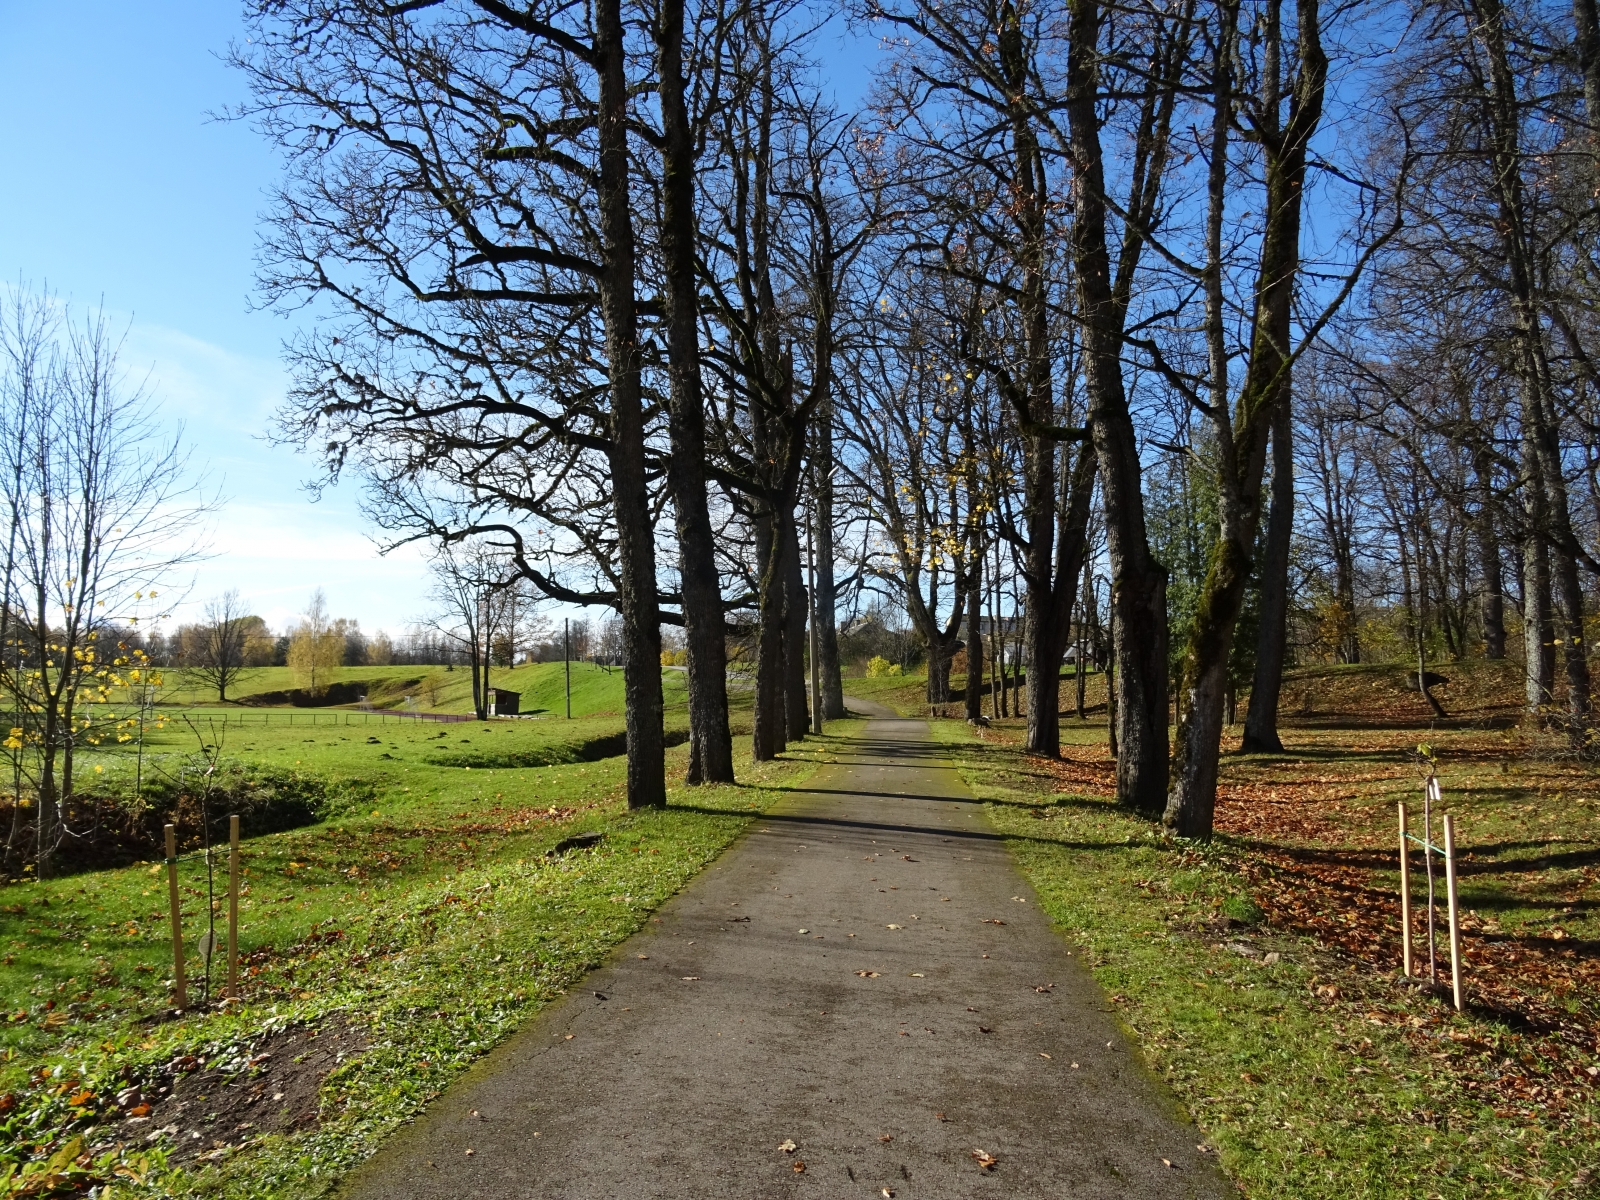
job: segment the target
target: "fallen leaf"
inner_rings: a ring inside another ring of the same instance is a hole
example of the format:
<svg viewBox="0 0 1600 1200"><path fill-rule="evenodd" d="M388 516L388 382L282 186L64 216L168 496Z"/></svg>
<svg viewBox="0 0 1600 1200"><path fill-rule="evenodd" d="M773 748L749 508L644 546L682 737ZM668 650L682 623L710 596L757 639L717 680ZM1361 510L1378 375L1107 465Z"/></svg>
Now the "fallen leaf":
<svg viewBox="0 0 1600 1200"><path fill-rule="evenodd" d="M950 1120L943 1111L936 1111L934 1114L935 1119L941 1122L947 1122Z"/></svg>
<svg viewBox="0 0 1600 1200"><path fill-rule="evenodd" d="M865 970L860 970L855 973L858 976L868 978L879 978L881 973L875 971Z"/></svg>
<svg viewBox="0 0 1600 1200"><path fill-rule="evenodd" d="M985 1170L992 1170L997 1163L997 1159L982 1149L975 1149L971 1151L971 1155L981 1168Z"/></svg>
<svg viewBox="0 0 1600 1200"><path fill-rule="evenodd" d="M1177 1169L1169 1159L1163 1158L1161 1160L1164 1166L1173 1169Z"/></svg>
<svg viewBox="0 0 1600 1200"><path fill-rule="evenodd" d="M998 925L1004 925L1007 923L1003 920L990 918L988 919L983 919L983 923L990 923Z"/></svg>
<svg viewBox="0 0 1600 1200"><path fill-rule="evenodd" d="M918 978L924 978L925 974L921 972L912 972L909 977Z"/></svg>
<svg viewBox="0 0 1600 1200"><path fill-rule="evenodd" d="M795 1160L792 1164L792 1171L797 1174L802 1173L806 1170L806 1164L800 1160Z"/></svg>
<svg viewBox="0 0 1600 1200"><path fill-rule="evenodd" d="M802 928L798 930L798 934L808 934L810 929Z"/></svg>
<svg viewBox="0 0 1600 1200"><path fill-rule="evenodd" d="M148 1116L151 1110L151 1106L146 1103L141 1103L128 1110L128 1115L132 1117L144 1117Z"/></svg>
<svg viewBox="0 0 1600 1200"><path fill-rule="evenodd" d="M475 1155L475 1150L469 1148L464 1151L467 1156L471 1156Z"/></svg>
<svg viewBox="0 0 1600 1200"><path fill-rule="evenodd" d="M880 1189L880 1196L884 1198L884 1200L891 1200L896 1194L894 1190L888 1187L884 1187Z"/></svg>
<svg viewBox="0 0 1600 1200"><path fill-rule="evenodd" d="M878 1139L880 1143L890 1143L893 1139L892 1135L880 1135Z"/></svg>
<svg viewBox="0 0 1600 1200"><path fill-rule="evenodd" d="M987 1027L980 1025L978 1030L982 1033L992 1033L993 1031L992 1027Z"/></svg>
<svg viewBox="0 0 1600 1200"><path fill-rule="evenodd" d="M694 976L688 976L682 977L682 981L699 981L700 977Z"/></svg>
<svg viewBox="0 0 1600 1200"><path fill-rule="evenodd" d="M791 1153L798 1149L797 1144L791 1139L786 1139L776 1148L785 1153Z"/></svg>
<svg viewBox="0 0 1600 1200"><path fill-rule="evenodd" d="M1048 1060L1052 1060L1052 1056L1049 1054L1044 1052L1040 1052L1040 1057Z"/></svg>
<svg viewBox="0 0 1600 1200"><path fill-rule="evenodd" d="M890 930L899 930L904 928L904 926L897 924L889 924L885 927Z"/></svg>

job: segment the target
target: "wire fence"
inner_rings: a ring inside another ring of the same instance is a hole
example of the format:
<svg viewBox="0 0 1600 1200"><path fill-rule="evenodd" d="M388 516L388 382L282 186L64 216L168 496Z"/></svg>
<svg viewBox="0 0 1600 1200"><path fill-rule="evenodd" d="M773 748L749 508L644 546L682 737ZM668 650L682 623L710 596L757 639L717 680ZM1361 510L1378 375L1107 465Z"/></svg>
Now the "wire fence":
<svg viewBox="0 0 1600 1200"><path fill-rule="evenodd" d="M357 710L328 710L286 711L282 710L240 711L220 709L196 709L175 706L164 711L169 718L180 712L194 722L221 727L278 726L358 726L416 722L459 723L477 720L473 714L442 713L396 710L367 711Z"/></svg>

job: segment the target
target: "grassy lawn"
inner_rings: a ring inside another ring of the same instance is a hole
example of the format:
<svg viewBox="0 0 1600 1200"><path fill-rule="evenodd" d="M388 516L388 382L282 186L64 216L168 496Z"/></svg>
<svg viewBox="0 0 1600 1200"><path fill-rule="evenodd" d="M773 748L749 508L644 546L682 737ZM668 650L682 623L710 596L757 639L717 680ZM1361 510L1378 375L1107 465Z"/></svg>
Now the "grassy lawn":
<svg viewBox="0 0 1600 1200"><path fill-rule="evenodd" d="M1283 730L1288 754L1225 758L1216 841L1204 847L1165 838L1151 823L1116 806L1102 727L1066 721L1064 761L1049 763L1022 755L1020 720L977 732L958 721L935 722L1060 927L1080 945L1149 1063L1172 1086L1245 1194L1258 1197L1591 1196L1600 1182L1600 1104L1600 781L1593 768L1561 759L1552 738L1487 727L1505 693L1461 669L1456 694L1474 696L1475 719L1429 730L1418 701L1385 672L1301 674L1312 699ZM1426 739L1438 757L1446 803L1460 829L1469 1011L1456 1015L1444 991L1400 982L1394 803L1420 799L1416 744Z"/></svg>
<svg viewBox="0 0 1600 1200"><path fill-rule="evenodd" d="M885 704L906 716L927 716L932 712L927 700L927 680L925 675L845 678L844 694ZM1088 708L1100 707L1103 714L1104 696L1103 676L1091 670L1085 680L1085 703ZM942 707L946 715L959 716L963 711L965 676L956 672L951 678L953 701ZM1070 668L1064 668L1061 683L1061 705L1064 711L1073 709L1076 701L1076 684ZM983 686L982 711L987 717L992 711L992 677L986 674ZM1009 690L1015 685L1007 682L1011 705L1016 705L1016 693ZM1025 684L1016 690L1025 693Z"/></svg>
<svg viewBox="0 0 1600 1200"><path fill-rule="evenodd" d="M171 965L164 868L150 862L0 889L0 991L7 1009L0 1027L0 1196L74 1194L114 1179L117 1193L146 1195L307 1196L320 1194L475 1060L585 973L719 853L833 743L809 739L775 764L740 763L740 787L673 788L666 811L629 812L623 805L623 759L585 760L594 739L615 735L619 720L581 721L228 727L223 752L241 762L317 774L342 783L343 808L320 824L248 840L240 921L246 980L242 1002L173 1014L167 1007ZM189 855L180 866L192 998L206 974L196 946L209 905L224 925L225 867L208 894L204 859ZM552 854L558 843L588 831L603 835L597 846ZM175 756L192 733L176 724L167 732ZM686 749L669 751L669 773L681 779Z"/></svg>
<svg viewBox="0 0 1600 1200"><path fill-rule="evenodd" d="M464 667L452 669L441 666L412 665L408 666L346 666L330 670L327 684L361 683L373 707L455 713L471 713L471 671ZM523 664L514 668L492 668L490 686L521 693L521 713L560 718L565 716L566 663ZM622 669L575 661L571 663L572 716L621 716L623 709ZM298 684L288 667L260 667L243 670L230 689L228 708L252 707L260 697L287 692ZM217 705L216 691L180 667L165 670L160 702L170 708ZM662 671L664 700L669 709L685 702L685 673L670 669Z"/></svg>

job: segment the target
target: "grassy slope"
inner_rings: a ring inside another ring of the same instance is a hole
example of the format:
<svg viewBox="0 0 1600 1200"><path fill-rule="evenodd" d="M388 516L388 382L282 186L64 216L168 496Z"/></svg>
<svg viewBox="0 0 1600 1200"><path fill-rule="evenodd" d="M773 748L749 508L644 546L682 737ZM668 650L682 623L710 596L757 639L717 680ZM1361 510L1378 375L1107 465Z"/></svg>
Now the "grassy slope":
<svg viewBox="0 0 1600 1200"><path fill-rule="evenodd" d="M451 670L438 666L350 666L334 670L329 682L362 681L370 684L369 699L378 707L400 707L404 695L412 696L413 707L429 711L464 713L471 711L471 673L465 667ZM521 712L557 716L565 714L565 672L563 663L539 663L490 670L490 686L522 693ZM623 707L622 669L572 662L572 715L621 715ZM248 703L250 696L293 689L297 683L287 667L265 667L246 670L230 693L230 702ZM169 670L161 702L171 708L215 704L215 693L181 670ZM685 673L669 669L663 671L663 696L668 709L685 704Z"/></svg>
<svg viewBox="0 0 1600 1200"><path fill-rule="evenodd" d="M184 1054L224 1060L270 1030L346 1017L368 1027L373 1046L323 1083L321 1129L263 1141L249 1152L197 1172L172 1172L136 1146L114 1151L152 1194L318 1195L474 1060L584 973L717 854L828 745L811 740L774 765L741 764L739 787L675 790L665 812L630 812L624 807L622 758L520 770L491 765L533 751L546 753L555 734L616 726L605 721L382 727L380 743L339 726L232 730L227 750L238 757L367 781L373 801L323 824L248 842L240 943L256 962L242 1007L162 1019L169 965L162 867L145 865L0 890L0 989L10 1009L0 1040L0 1143L31 1155L69 1130L93 1131L122 1080L152 1079L162 1064ZM190 857L181 866L192 975L202 967L192 949L206 906L203 862ZM557 840L588 829L605 833L601 848L555 861L542 856ZM480 764L447 766L433 762L445 747ZM670 751L669 770L682 775L684 750Z"/></svg>
<svg viewBox="0 0 1600 1200"><path fill-rule="evenodd" d="M297 684L289 667L259 667L244 669L229 690L229 702L234 703L253 694L293 689ZM330 673L330 683L354 680L373 681L381 686L425 677L434 671L445 672L442 667L416 666L356 666L334 668ZM162 673L165 684L161 694L163 703L173 706L216 703L216 692L182 668L165 668Z"/></svg>

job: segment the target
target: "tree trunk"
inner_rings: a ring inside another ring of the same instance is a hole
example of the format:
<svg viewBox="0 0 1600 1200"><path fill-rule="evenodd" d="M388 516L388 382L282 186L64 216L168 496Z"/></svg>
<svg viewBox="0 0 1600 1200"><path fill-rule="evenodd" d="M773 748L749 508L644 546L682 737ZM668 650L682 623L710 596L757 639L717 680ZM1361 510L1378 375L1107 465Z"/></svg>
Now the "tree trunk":
<svg viewBox="0 0 1600 1200"><path fill-rule="evenodd" d="M1492 469L1486 452L1479 451L1474 457L1479 509L1475 530L1483 585L1480 606L1486 659L1503 660L1506 656L1507 638L1504 617L1504 569L1501 559L1501 545L1497 534L1490 473Z"/></svg>
<svg viewBox="0 0 1600 1200"><path fill-rule="evenodd" d="M1260 132L1264 161L1267 219L1262 236L1249 360L1236 407L1224 469L1219 472L1220 532L1198 600L1182 668L1187 693L1184 717L1178 729L1173 787L1163 821L1182 837L1208 839L1212 833L1223 714L1232 641L1248 580L1259 517L1268 432L1277 409L1288 403L1294 284L1298 272L1302 193L1308 144L1320 121L1327 62L1320 41L1318 0L1297 0L1299 59L1290 122L1280 136L1272 117ZM1219 133L1211 154L1221 158L1231 99L1224 93L1231 79L1231 62L1219 61L1232 50L1230 37L1219 52L1218 85ZM1225 366L1213 353L1212 369L1215 380L1225 380ZM1268 42L1276 40L1276 7L1270 6ZM1220 222L1223 196L1220 186L1213 192L1214 212ZM1220 284L1220 239L1213 246L1216 283ZM1276 85L1272 85L1267 110L1276 114ZM1216 394L1213 403L1226 412L1226 394ZM1216 322L1222 321L1221 305L1215 305Z"/></svg>
<svg viewBox="0 0 1600 1200"><path fill-rule="evenodd" d="M1086 720L1086 711L1085 707L1087 667L1086 663L1087 645L1085 613L1090 581L1086 563L1080 594L1076 632L1075 679L1075 703L1076 714L1080 722Z"/></svg>
<svg viewBox="0 0 1600 1200"><path fill-rule="evenodd" d="M983 584L983 553L975 553L971 580L966 597L966 639L967 668L964 689L965 715L968 721L977 722L982 716L982 695L984 671L984 652L981 631L981 615Z"/></svg>
<svg viewBox="0 0 1600 1200"><path fill-rule="evenodd" d="M670 393L668 410L670 450L668 477L676 520L685 636L690 737L687 783L733 783L732 745L727 713L725 628L714 533L708 510L705 469L706 437L699 349L697 286L695 270L694 149L687 113L682 72L684 0L663 0L658 31L658 73L663 132L662 210L660 240L666 287L664 291Z"/></svg>
<svg viewBox="0 0 1600 1200"><path fill-rule="evenodd" d="M475 636L469 652L473 709L475 718L482 721L487 719L487 705L482 684L482 671L481 658Z"/></svg>
<svg viewBox="0 0 1600 1200"><path fill-rule="evenodd" d="M784 560L786 595L784 634L785 680L784 700L787 740L802 741L810 729L806 659L807 641L807 599L802 570L799 533L791 512L779 515L786 533Z"/></svg>
<svg viewBox="0 0 1600 1200"><path fill-rule="evenodd" d="M1288 578L1293 527L1294 496L1291 391L1286 388L1284 400L1274 418L1272 431L1273 479L1265 554L1260 573L1260 620L1254 676L1247 709L1241 747L1242 753L1284 752L1277 726L1283 673L1286 657Z"/></svg>
<svg viewBox="0 0 1600 1200"><path fill-rule="evenodd" d="M1145 813L1159 813L1166 798L1168 770L1167 695L1168 680L1167 571L1152 555L1147 538L1138 441L1127 400L1122 365L1124 308L1115 292L1107 231L1106 184L1098 105L1101 17L1098 0L1070 0L1066 109L1076 166L1071 252L1081 301L1080 321L1088 400L1088 425L1098 461L1113 579L1111 603L1116 615L1113 650L1117 667L1118 721L1117 793L1119 801Z"/></svg>
<svg viewBox="0 0 1600 1200"><path fill-rule="evenodd" d="M1523 443L1525 460L1531 457L1542 477L1542 521L1532 526L1533 540L1541 542L1547 571L1553 565L1554 582L1561 602L1568 698L1568 734L1575 751L1587 751L1590 683L1582 624L1583 605L1567 491L1550 400L1553 391L1545 345L1536 247L1530 232L1522 174L1526 162L1520 142L1522 104L1507 49L1502 0L1475 0L1475 37L1484 50L1488 62L1489 103L1485 106L1493 155L1494 180L1506 274L1519 345L1518 369L1523 387ZM1586 106L1600 98L1590 94L1593 8L1575 4L1586 77ZM1532 700L1533 657L1529 659L1530 696Z"/></svg>
<svg viewBox="0 0 1600 1200"><path fill-rule="evenodd" d="M1060 668L1071 633L1071 619L1087 547L1087 529L1095 481L1095 456L1091 445L1080 446L1066 485L1064 510L1053 548L1053 573L1049 554L1041 556L1045 580L1052 580L1048 588L1028 584L1030 663L1028 674L1028 751L1055 759L1060 753Z"/></svg>
<svg viewBox="0 0 1600 1200"><path fill-rule="evenodd" d="M638 343L635 292L635 253L629 179L624 29L619 0L596 0L594 49L598 79L598 211L602 244L602 270L598 281L609 368L610 466L618 538L619 606L623 623L628 806L634 808L665 805L664 732L660 669L660 629L655 573L655 549L646 482L640 351Z"/></svg>
<svg viewBox="0 0 1600 1200"><path fill-rule="evenodd" d="M825 720L842 719L845 715L837 622L837 589L834 566L835 548L833 525L834 486L833 409L830 401L821 407L816 435L815 485L816 590L818 660L821 675L822 711Z"/></svg>
<svg viewBox="0 0 1600 1200"><path fill-rule="evenodd" d="M770 761L786 748L785 678L787 673L784 650L786 583L781 550L777 542L782 533L769 509L759 514L755 522L758 561L763 567L759 588L758 603L757 675L753 717L752 752L756 761Z"/></svg>

